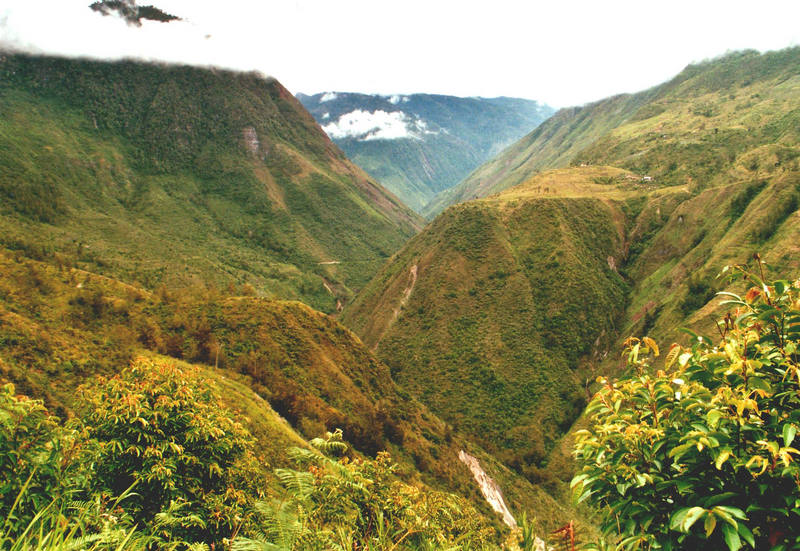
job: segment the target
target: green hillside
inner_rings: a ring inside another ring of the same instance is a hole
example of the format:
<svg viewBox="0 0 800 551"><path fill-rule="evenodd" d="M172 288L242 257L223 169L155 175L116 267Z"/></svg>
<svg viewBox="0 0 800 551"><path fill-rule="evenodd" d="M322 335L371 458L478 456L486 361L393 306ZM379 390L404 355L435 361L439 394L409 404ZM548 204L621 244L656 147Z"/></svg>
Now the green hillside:
<svg viewBox="0 0 800 551"><path fill-rule="evenodd" d="M278 488L271 469L292 465L286 449L340 427L358 455L370 457L387 450L400 465L400 476L412 484L454 492L470 500L488 523L502 531L500 519L489 510L468 468L457 459L461 449L479 458L484 469L502 484L508 505L515 514L537 510L548 511L536 517L542 529L552 529L578 514L497 462L495 458L429 410L394 382L388 368L350 331L331 318L297 302L228 295L213 290L159 291L155 293L105 277L59 264L56 258L30 259L21 252L0 251L0 381L14 382L17 392L44 400L46 407L64 419L83 408L77 387L116 374L140 357L197 371L219 391L223 403L244 417L244 424L254 437L265 476Z"/></svg>
<svg viewBox="0 0 800 551"><path fill-rule="evenodd" d="M403 248L348 307L342 318L388 364L395 379L445 420L484 445L509 466L558 495L554 481L571 477L571 431L593 389L597 374L618 373L622 365L618 353L627 335L652 335L665 345L682 338L681 326L712 336L714 316L718 311L714 293L728 288L715 277L726 264L744 263L758 250L776 273L792 273L800 268L800 180L797 173L760 182L723 185L693 195L686 186L643 186L626 171L609 167L579 167L545 172L503 193L449 208Z"/></svg>
<svg viewBox="0 0 800 551"><path fill-rule="evenodd" d="M715 277L726 264L745 263L758 251L776 274L792 274L800 267L800 148L795 121L800 111L800 48L761 55L747 52L691 67L670 82L639 95L614 97L585 107L560 112L525 139L475 173L471 193L490 196L449 207L392 258L341 317L391 367L394 377L432 410L482 442L515 469L538 483L571 473L571 425L580 418L582 404L593 393L596 374L617 374L623 365L617 352L628 335L651 335L663 344L682 339L681 326L712 336L719 302L713 297L727 285ZM570 167L539 171L553 164Z"/></svg>
<svg viewBox="0 0 800 551"><path fill-rule="evenodd" d="M625 217L622 201L593 195L581 189L597 178L624 178L623 170L598 168L583 171L575 180L578 196L505 196L463 204L446 211L398 253L355 300L342 317L391 368L393 376L436 413L496 451L511 464L540 468L560 434L564 433L580 413L587 397L584 360L605 346L615 332L624 307L628 283L616 272L625 255ZM552 176L559 183L562 174Z"/></svg>
<svg viewBox="0 0 800 551"><path fill-rule="evenodd" d="M456 187L439 195L426 209L425 215L435 215L448 205L491 194L521 183L539 170L582 164L597 164L619 166L665 185L693 184L703 187L749 177L757 178L796 158L794 151L800 142L798 134L798 87L800 83L800 47L762 54L750 51L734 53L718 59L690 66L670 81L644 92L617 96L579 107L564 109L494 159L480 167Z"/></svg>
<svg viewBox="0 0 800 551"><path fill-rule="evenodd" d="M418 217L346 159L299 104L277 81L254 74L240 74L217 70L126 62L109 63L3 54L0 60L0 237L4 246L55 250L78 266L153 288L204 283L250 285L267 297L301 300L324 311L333 311L367 281L383 261L420 228Z"/></svg>

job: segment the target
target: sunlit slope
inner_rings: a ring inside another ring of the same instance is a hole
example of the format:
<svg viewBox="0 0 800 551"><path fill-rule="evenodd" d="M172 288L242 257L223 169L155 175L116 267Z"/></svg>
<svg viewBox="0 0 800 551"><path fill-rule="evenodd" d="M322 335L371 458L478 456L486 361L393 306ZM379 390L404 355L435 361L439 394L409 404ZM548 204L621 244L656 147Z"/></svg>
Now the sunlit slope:
<svg viewBox="0 0 800 551"><path fill-rule="evenodd" d="M790 163L797 156L800 140L800 47L762 54L753 51L735 53L718 59L690 66L670 81L641 93L617 96L580 107L563 109L527 136L478 169L457 186L434 199L424 212L431 216L451 204L490 194L520 184L539 170L570 165L597 164L617 166L651 178L661 185L690 185L703 187L728 183L732 178L757 177L764 171Z"/></svg>
<svg viewBox="0 0 800 551"><path fill-rule="evenodd" d="M621 336L632 334L649 334L667 341L680 339L680 327L688 327L711 336L716 333L713 322L721 310L716 292L726 290L741 292L740 288L729 288L724 278L717 277L725 265L751 262L753 254L759 253L767 263L773 276L796 272L800 267L800 172L795 170L752 180L717 186L692 195L679 194L649 201L638 206L641 210L630 236L631 248L625 271L633 284L625 325L621 329Z"/></svg>
<svg viewBox="0 0 800 551"><path fill-rule="evenodd" d="M402 249L361 293L341 318L389 365L396 380L447 421L495 450L509 463L529 467L541 467L550 447L579 415L586 400L587 362L614 336L625 305L626 283L617 270L626 252L624 199L630 194L641 194L633 185L630 191L596 182L624 180L624 171L600 167L552 173L513 192L449 208ZM595 194L595 188L609 189L606 196Z"/></svg>
<svg viewBox="0 0 800 551"><path fill-rule="evenodd" d="M360 452L370 456L387 449L402 466L402 477L467 496L493 518L466 466L457 459L462 448L479 458L486 471L503 485L508 504L517 516L524 511L544 511L538 518L542 526L553 529L576 513L511 471L400 388L391 377L389 370L354 334L334 320L298 302L269 300L245 296L229 296L215 291L154 293L102 276L58 264L57 257L36 261L19 253L0 249L0 381L14 381L18 392L41 399L62 418L67 417L82 397L75 390L82 384L120 371L139 355L196 366L210 380L229 406L246 416L247 427L257 439L257 449L266 470L291 464L286 449L334 428L343 428L346 439Z"/></svg>
<svg viewBox="0 0 800 551"><path fill-rule="evenodd" d="M334 311L338 301L346 301L419 226L418 217L346 159L303 108L277 81L253 74L128 62L111 63L6 55L0 58L0 230L2 242L15 247L43 247L75 258L81 266L153 288L159 284L178 285L201 281L223 285L248 283L268 297L300 299L326 311Z"/></svg>

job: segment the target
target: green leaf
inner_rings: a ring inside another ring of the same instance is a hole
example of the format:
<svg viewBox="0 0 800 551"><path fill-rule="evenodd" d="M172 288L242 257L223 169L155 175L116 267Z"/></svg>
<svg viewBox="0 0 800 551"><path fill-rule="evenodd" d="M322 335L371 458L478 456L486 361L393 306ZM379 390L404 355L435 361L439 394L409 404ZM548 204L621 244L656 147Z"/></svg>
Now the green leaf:
<svg viewBox="0 0 800 551"><path fill-rule="evenodd" d="M737 518L741 520L747 520L747 516L741 509L734 507L720 505L716 507L716 508L726 512L733 517Z"/></svg>
<svg viewBox="0 0 800 551"><path fill-rule="evenodd" d="M707 513L706 509L699 507L691 507L688 511L680 527L681 531L688 533L690 529L696 521L700 519L703 515Z"/></svg>
<svg viewBox="0 0 800 551"><path fill-rule="evenodd" d="M723 415L722 411L716 410L710 410L706 416L707 422L710 428L714 429L718 426L719 422Z"/></svg>
<svg viewBox="0 0 800 551"><path fill-rule="evenodd" d="M694 443L690 442L690 443L683 444L676 447L669 451L668 456L676 459L677 460L683 455L691 448L693 447Z"/></svg>
<svg viewBox="0 0 800 551"><path fill-rule="evenodd" d="M753 389L763 390L767 392L771 392L771 387L769 383L765 380L761 378L753 376L748 379L748 386ZM748 361L748 365L751 363Z"/></svg>
<svg viewBox="0 0 800 551"><path fill-rule="evenodd" d="M706 537L709 537L713 532L715 528L716 524L716 518L713 514L708 514L705 519L704 526Z"/></svg>
<svg viewBox="0 0 800 551"><path fill-rule="evenodd" d="M755 548L755 541L754 536L748 527L744 523L739 523L738 532L742 539L744 539L751 547Z"/></svg>
<svg viewBox="0 0 800 551"><path fill-rule="evenodd" d="M721 470L722 466L725 462L731 455L731 451L727 449L721 451L717 458L715 462L715 466L717 470Z"/></svg>
<svg viewBox="0 0 800 551"><path fill-rule="evenodd" d="M796 433L796 429L795 425L790 423L783 424L783 434L784 446L787 447L791 444L795 437Z"/></svg>
<svg viewBox="0 0 800 551"><path fill-rule="evenodd" d="M723 524L722 527L723 536L726 543L728 547L729 551L738 551L742 546L740 538L736 528L735 528L729 524Z"/></svg>
<svg viewBox="0 0 800 551"><path fill-rule="evenodd" d="M675 530L679 530L684 520L690 509L689 507L678 509L672 516L670 522L670 529Z"/></svg>

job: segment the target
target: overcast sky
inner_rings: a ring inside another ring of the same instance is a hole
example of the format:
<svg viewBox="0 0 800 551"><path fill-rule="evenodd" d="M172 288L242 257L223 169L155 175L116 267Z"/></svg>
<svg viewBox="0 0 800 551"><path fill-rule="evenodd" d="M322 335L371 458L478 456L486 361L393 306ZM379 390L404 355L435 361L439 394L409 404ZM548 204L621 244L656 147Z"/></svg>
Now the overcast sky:
<svg viewBox="0 0 800 551"><path fill-rule="evenodd" d="M136 57L260 71L276 77L293 92L347 91L385 94L423 92L468 96L514 96L540 100L555 106L577 105L622 92L635 92L668 79L690 63L742 48L769 50L800 44L800 0L629 0L554 0L550 2L513 0L256 0L140 0L186 19L182 22L164 23L147 22L140 28L128 26L118 18L104 17L87 8L92 0L1 0L0 5L0 43L37 52L107 58Z"/></svg>

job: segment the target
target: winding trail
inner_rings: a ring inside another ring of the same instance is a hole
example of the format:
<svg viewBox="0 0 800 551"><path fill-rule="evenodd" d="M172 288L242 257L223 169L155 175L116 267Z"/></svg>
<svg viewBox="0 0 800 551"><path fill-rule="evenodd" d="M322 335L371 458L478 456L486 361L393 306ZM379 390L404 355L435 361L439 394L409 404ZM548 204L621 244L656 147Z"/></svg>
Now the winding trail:
<svg viewBox="0 0 800 551"><path fill-rule="evenodd" d="M417 280L418 270L418 265L416 264L411 266L409 273L410 280L407 286L404 290L398 305L394 309L391 317L377 339L372 347L372 352L376 351L379 344L383 337L389 330L398 318L402 309L405 307L412 293Z"/></svg>

